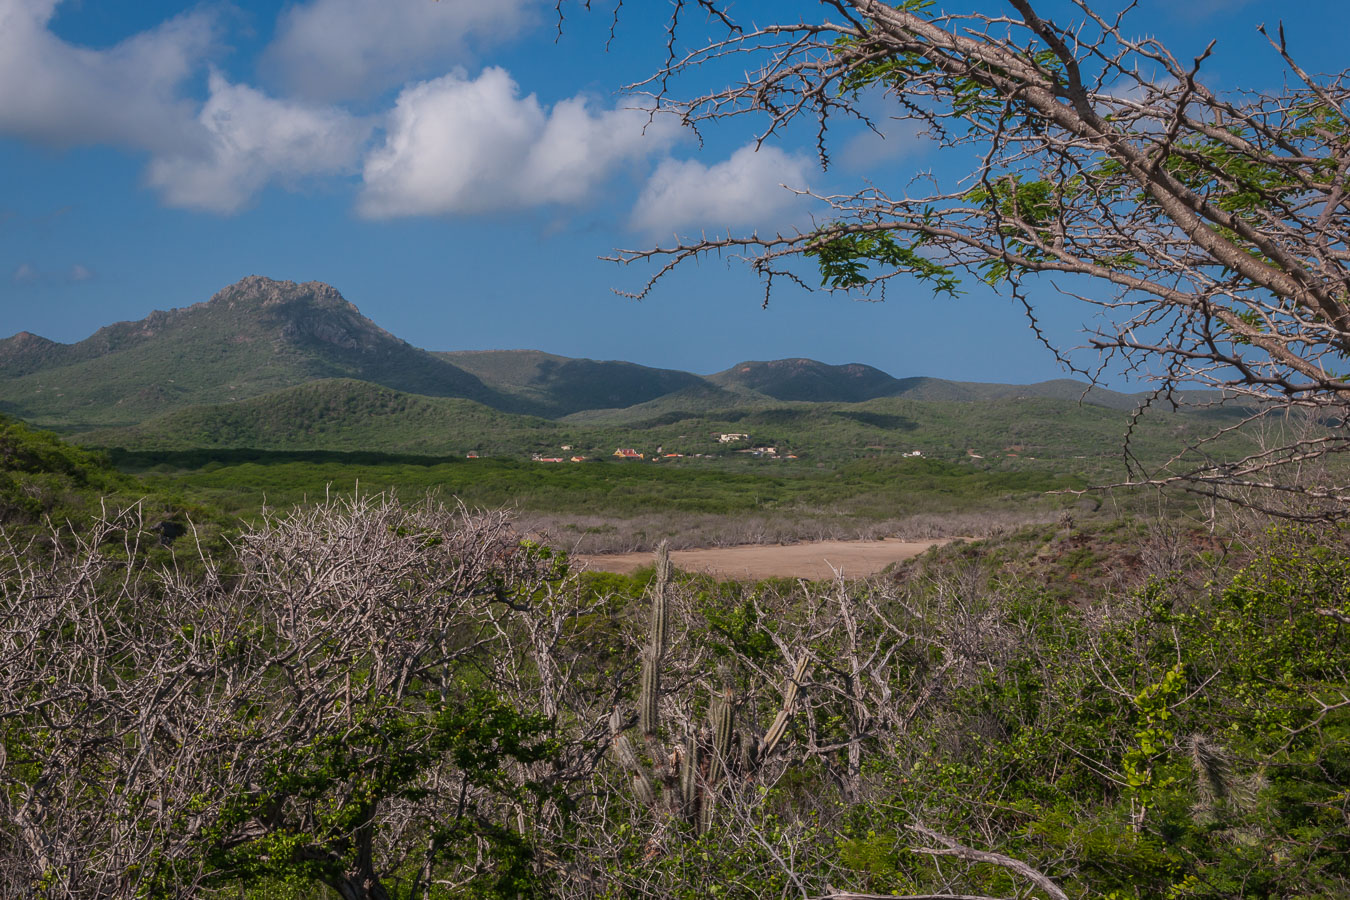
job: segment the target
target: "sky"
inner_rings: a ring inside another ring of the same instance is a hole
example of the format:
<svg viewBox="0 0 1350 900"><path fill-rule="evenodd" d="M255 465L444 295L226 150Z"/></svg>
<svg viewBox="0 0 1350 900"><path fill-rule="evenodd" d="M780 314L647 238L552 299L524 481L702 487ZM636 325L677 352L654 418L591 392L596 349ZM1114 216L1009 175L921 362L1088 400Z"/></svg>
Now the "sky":
<svg viewBox="0 0 1350 900"><path fill-rule="evenodd" d="M619 295L642 287L652 269L606 262L613 250L669 243L673 235L809 227L814 209L785 186L835 192L867 183L901 185L919 172L943 173L952 160L875 108L886 139L843 126L831 131L833 165L822 173L809 130L795 130L756 149L753 122L733 122L696 137L672 122L650 119L623 87L647 77L663 59L669 2L625 3L611 40L612 3L595 0L589 13L570 0L560 34L552 0L322 0L177 3L166 0L0 0L0 337L24 330L66 343L83 339L103 325L195 303L248 274L332 284L376 323L412 344L432 350L529 349L711 373L743 360L808 357L832 363L864 362L896 375L1023 383L1064 376L1013 300L969 284L959 298L936 297L920 284L895 284L881 304L781 286L764 309L762 285L734 260L712 259L678 269L641 302ZM1350 5L1330 0L1142 0L1128 21L1187 59L1218 40L1205 76L1216 89L1278 89L1285 74L1255 26L1284 22L1291 49L1314 72L1344 69ZM1051 336L1067 347L1080 343L1092 310L1044 288L1035 294ZM817 8L804 0L737 0L737 14L761 22ZM995 0L944 0L943 6L997 8Z"/></svg>

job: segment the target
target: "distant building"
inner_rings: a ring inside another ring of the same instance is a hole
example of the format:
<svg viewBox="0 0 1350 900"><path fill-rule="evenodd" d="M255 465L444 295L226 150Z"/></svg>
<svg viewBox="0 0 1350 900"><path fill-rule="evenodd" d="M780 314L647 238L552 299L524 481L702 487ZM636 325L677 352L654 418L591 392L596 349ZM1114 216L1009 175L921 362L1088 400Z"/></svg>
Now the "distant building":
<svg viewBox="0 0 1350 900"><path fill-rule="evenodd" d="M570 462L577 463L585 461L588 458L584 456L571 456Z"/></svg>
<svg viewBox="0 0 1350 900"><path fill-rule="evenodd" d="M560 457L534 457L534 460L538 462L549 463L561 463L565 461Z"/></svg>
<svg viewBox="0 0 1350 900"><path fill-rule="evenodd" d="M569 451L573 450L573 445L568 444L560 445L560 449L564 451Z"/></svg>
<svg viewBox="0 0 1350 900"><path fill-rule="evenodd" d="M630 448L619 448L614 452L613 456L626 459L644 459L644 454Z"/></svg>
<svg viewBox="0 0 1350 900"><path fill-rule="evenodd" d="M901 454L905 457L922 457L922 451L918 450L914 450Z"/></svg>
<svg viewBox="0 0 1350 900"><path fill-rule="evenodd" d="M720 433L717 440L721 443L730 443L747 440L750 438L749 434L743 433Z"/></svg>
<svg viewBox="0 0 1350 900"><path fill-rule="evenodd" d="M467 453L466 458L475 459L479 458L479 453L476 451L471 451Z"/></svg>

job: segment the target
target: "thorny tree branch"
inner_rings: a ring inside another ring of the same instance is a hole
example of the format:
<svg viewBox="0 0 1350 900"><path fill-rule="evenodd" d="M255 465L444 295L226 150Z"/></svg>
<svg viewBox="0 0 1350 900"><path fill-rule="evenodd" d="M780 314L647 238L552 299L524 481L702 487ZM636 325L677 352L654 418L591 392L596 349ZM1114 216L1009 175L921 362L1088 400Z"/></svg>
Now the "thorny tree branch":
<svg viewBox="0 0 1350 900"><path fill-rule="evenodd" d="M714 27L702 45L690 37L689 4L678 3L670 17L666 62L631 91L648 94L652 108L676 113L695 131L738 116L756 118L761 143L800 123L815 129L821 165L828 165L827 125L842 116L875 127L861 105L882 94L893 119L915 121L930 140L970 161L960 181L927 189L870 184L852 193L811 194L824 214L810 231L702 236L666 246L615 251L614 262L656 264L654 274L631 296L642 298L671 270L708 255L742 258L770 289L776 278L807 284L793 263L815 262L827 288L874 299L895 276L910 275L953 294L958 273L979 279L1018 298L1037 322L1025 288L1039 276L1065 277L1060 289L1101 311L1084 348L1098 352L1098 365L1079 365L1055 347L1057 356L1092 381L1109 367L1159 384L1156 399L1175 402L1185 389L1206 388L1272 422L1293 409L1314 427L1282 438L1270 451L1232 466L1198 447L1178 465L1142 472L1131 455L1126 484L1186 484L1205 494L1247 503L1269 486L1305 502L1263 501L1270 510L1309 518L1346 515L1350 486L1320 484L1308 475L1307 461L1350 448L1350 199L1350 73L1314 77L1298 65L1281 31L1270 45L1297 79L1280 93L1215 94L1201 78L1214 43L1186 62L1152 38L1135 39L1122 23L1132 8L1106 17L1087 0L1073 0L1074 16L1058 22L1039 14L1035 0L1007 0L1006 14L938 12L922 3L834 0L795 4L774 23L751 26L733 19L732 4L702 0L697 5ZM742 64L745 77L716 90L679 93L685 80L719 62Z"/></svg>

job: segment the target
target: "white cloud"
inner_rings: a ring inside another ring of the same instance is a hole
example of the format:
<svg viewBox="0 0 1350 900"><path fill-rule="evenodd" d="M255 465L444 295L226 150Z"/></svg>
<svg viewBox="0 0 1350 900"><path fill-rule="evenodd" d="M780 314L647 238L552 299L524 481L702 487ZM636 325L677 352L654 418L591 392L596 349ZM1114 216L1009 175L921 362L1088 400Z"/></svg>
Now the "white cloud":
<svg viewBox="0 0 1350 900"><path fill-rule="evenodd" d="M539 0L387 0L311 0L288 9L278 24L277 37L266 51L264 68L274 73L289 90L310 98L326 100L371 97L412 78L429 74L433 65L443 66L464 56L470 37L486 42L515 34L532 19Z"/></svg>
<svg viewBox="0 0 1350 900"><path fill-rule="evenodd" d="M353 173L371 130L371 125L339 109L272 98L249 86L232 84L218 73L211 73L210 95L197 118L208 139L201 151L153 158L147 170L147 181L162 192L167 205L227 214L239 211L268 182L279 181L288 186L305 177Z"/></svg>
<svg viewBox="0 0 1350 900"><path fill-rule="evenodd" d="M75 264L64 270L52 270L44 271L29 263L22 263L12 272L11 281L17 285L37 284L38 283L47 284L63 282L76 283L92 280L95 276L94 271L86 265L80 264Z"/></svg>
<svg viewBox="0 0 1350 900"><path fill-rule="evenodd" d="M364 166L364 189L358 205L362 214L374 218L416 215L473 214L551 204L582 203L620 165L665 148L675 137L679 128L672 117L660 116L651 124L645 111L622 109L591 111L585 98L570 98L546 111L534 95L519 97L519 88L504 69L488 68L476 80L457 73L404 89L389 118L385 144L369 155Z"/></svg>
<svg viewBox="0 0 1350 900"><path fill-rule="evenodd" d="M751 144L738 149L725 161L709 166L693 161L665 160L652 175L635 205L630 220L632 227L649 232L665 232L688 226L715 229L730 227L778 227L801 213L810 205L809 199L795 194L787 188L805 189L813 161L805 156L786 153L778 148Z"/></svg>
<svg viewBox="0 0 1350 900"><path fill-rule="evenodd" d="M341 110L273 98L245 85L234 85L215 72L209 79L209 96L204 105L181 96L183 84L199 72L215 42L215 21L206 13L186 13L107 49L82 48L59 39L48 27L59 0L0 0L0 135L57 145L112 144L150 153L147 178L169 205L223 213L235 212L268 182L291 184L306 176L354 173L372 126Z"/></svg>
<svg viewBox="0 0 1350 900"><path fill-rule="evenodd" d="M896 162L925 148L926 139L922 135L922 126L912 121L889 120L878 123L881 134L865 128L849 138L833 156L833 161L848 171L866 174L878 166Z"/></svg>
<svg viewBox="0 0 1350 900"><path fill-rule="evenodd" d="M179 88L214 42L214 23L209 13L189 12L102 51L80 47L59 39L47 28L59 0L0 0L0 134L57 145L108 143L146 149L181 148L191 140L192 105L180 97Z"/></svg>

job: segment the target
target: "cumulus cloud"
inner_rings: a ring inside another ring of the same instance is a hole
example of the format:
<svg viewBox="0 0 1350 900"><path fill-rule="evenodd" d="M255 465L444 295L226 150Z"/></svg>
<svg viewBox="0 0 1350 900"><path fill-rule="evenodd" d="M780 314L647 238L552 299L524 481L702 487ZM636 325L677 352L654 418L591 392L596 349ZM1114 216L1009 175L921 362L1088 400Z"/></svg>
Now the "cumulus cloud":
<svg viewBox="0 0 1350 900"><path fill-rule="evenodd" d="M592 110L585 98L568 98L547 111L532 94L521 98L517 84L501 68L489 68L472 81L460 73L411 86L401 92L387 123L385 143L369 155L364 166L364 188L358 204L361 214L373 218L419 215L472 214L551 204L574 204L584 201L617 166L665 148L679 131L672 117L660 116L651 123L645 111L624 109Z"/></svg>
<svg viewBox="0 0 1350 900"><path fill-rule="evenodd" d="M107 49L95 50L74 45L57 38L47 27L60 0L0 0L0 133L54 145L105 143L155 150L182 147L192 140L192 105L180 97L179 88L214 42L214 21L208 13L190 11Z"/></svg>
<svg viewBox="0 0 1350 900"><path fill-rule="evenodd" d="M25 284L34 282L40 279L40 274L36 268L28 263L22 263L13 271L11 280L14 284Z"/></svg>
<svg viewBox="0 0 1350 900"><path fill-rule="evenodd" d="M311 99L330 100L371 97L412 78L429 74L431 65L444 65L464 55L469 39L485 42L513 35L532 19L539 0L386 0L311 0L287 10L279 22L277 36L266 52L264 68L273 73L289 90Z"/></svg>
<svg viewBox="0 0 1350 900"><path fill-rule="evenodd" d="M246 85L233 84L218 73L212 73L209 85L210 94L197 119L207 138L200 152L162 156L152 160L147 171L147 183L162 191L166 203L173 206L227 214L238 211L266 184L276 181L288 186L305 177L354 173L371 125L339 109L274 98Z"/></svg>
<svg viewBox="0 0 1350 900"><path fill-rule="evenodd" d="M76 282L82 282L91 280L96 276L91 268L82 264L75 264L70 269L68 275L69 280Z"/></svg>
<svg viewBox="0 0 1350 900"><path fill-rule="evenodd" d="M752 144L740 148L725 161L708 166L695 161L664 160L650 177L631 214L630 224L639 230L661 232L683 227L723 228L736 226L772 227L783 223L806 209L810 202L785 187L805 189L813 160L803 155L790 154L771 146L756 147Z"/></svg>

